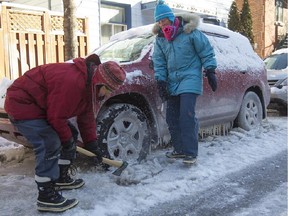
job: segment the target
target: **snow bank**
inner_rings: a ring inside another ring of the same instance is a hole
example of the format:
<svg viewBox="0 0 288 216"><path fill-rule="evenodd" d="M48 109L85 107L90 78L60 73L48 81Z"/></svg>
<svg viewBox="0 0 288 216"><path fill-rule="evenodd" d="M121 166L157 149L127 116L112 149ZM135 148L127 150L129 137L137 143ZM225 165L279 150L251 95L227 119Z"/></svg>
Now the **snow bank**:
<svg viewBox="0 0 288 216"><path fill-rule="evenodd" d="M1 82L0 85L0 108L4 108L4 103L5 101L7 88L12 84L14 80L10 80L4 77Z"/></svg>
<svg viewBox="0 0 288 216"><path fill-rule="evenodd" d="M18 162L24 160L25 148L24 146L7 140L1 137L0 138L0 165L4 162L8 162L14 160L15 160Z"/></svg>

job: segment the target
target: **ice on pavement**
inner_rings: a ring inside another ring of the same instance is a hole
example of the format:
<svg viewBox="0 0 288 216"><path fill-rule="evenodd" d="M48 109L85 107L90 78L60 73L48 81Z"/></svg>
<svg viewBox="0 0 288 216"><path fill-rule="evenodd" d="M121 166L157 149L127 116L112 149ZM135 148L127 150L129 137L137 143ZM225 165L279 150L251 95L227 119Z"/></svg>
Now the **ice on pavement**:
<svg viewBox="0 0 288 216"><path fill-rule="evenodd" d="M154 151L148 157L146 161L142 161L140 164L131 162L127 168L120 177L112 175L114 168L107 172L102 172L92 168L85 168L85 162L79 167L77 177L83 178L86 183L83 189L63 192L64 197L80 199L77 207L63 213L60 215L73 215L82 216L86 215L109 216L117 216L132 215L148 208L164 202L179 198L184 195L200 192L216 184L226 175L231 174L268 157L270 157L282 151L287 151L287 117L270 117L258 128L248 132L238 128L233 129L227 136L211 136L204 139L200 140L198 161L196 165L189 167L182 164L181 160L166 160L165 153L169 149L161 149ZM25 166L25 161L29 159L24 157L24 161L19 163L15 160L8 163L2 163L0 167L1 215L37 215L36 204L37 191L33 174L26 174L34 171L33 163ZM277 212L283 213L287 211L287 204L285 200L276 198L280 195L283 197L283 193L279 188L279 192L269 194L270 205L258 205L242 211L243 215L252 215L246 212L262 212L262 215L273 215L273 209L278 208ZM7 145L8 141L1 139L0 146ZM13 169L9 172L10 164L13 164ZM16 145L11 142L11 146ZM15 155L14 158L20 158Z"/></svg>

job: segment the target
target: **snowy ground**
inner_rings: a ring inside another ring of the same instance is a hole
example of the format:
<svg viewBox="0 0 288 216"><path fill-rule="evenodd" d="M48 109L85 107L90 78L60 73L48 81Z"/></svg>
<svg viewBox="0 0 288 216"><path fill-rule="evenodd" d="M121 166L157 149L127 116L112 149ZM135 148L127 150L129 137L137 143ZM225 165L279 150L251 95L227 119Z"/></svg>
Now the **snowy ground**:
<svg viewBox="0 0 288 216"><path fill-rule="evenodd" d="M220 178L243 169L264 159L283 151L287 151L287 117L269 117L259 128L249 132L238 129L234 129L226 136L207 137L199 142L199 155L197 164L190 167L182 164L181 160L167 160L164 155L167 149L154 151L146 160L140 164L131 162L119 178L108 172L103 172L84 166L88 163L80 156L77 162L79 171L77 176L82 178L87 182L81 190L67 191L63 192L64 197L80 199L77 207L60 214L66 216L71 215L84 216L88 215L107 216L120 216L136 214L158 204L180 198L181 196L201 192L217 183ZM36 202L37 192L34 181L34 161L32 151L23 148L4 139L0 139L0 216L35 215L40 215L36 210ZM237 216L256 215L273 216L276 208L280 216L287 215L287 182L282 184L280 188L264 197L259 204L254 204L246 209L239 209ZM47 212L41 215L52 215Z"/></svg>

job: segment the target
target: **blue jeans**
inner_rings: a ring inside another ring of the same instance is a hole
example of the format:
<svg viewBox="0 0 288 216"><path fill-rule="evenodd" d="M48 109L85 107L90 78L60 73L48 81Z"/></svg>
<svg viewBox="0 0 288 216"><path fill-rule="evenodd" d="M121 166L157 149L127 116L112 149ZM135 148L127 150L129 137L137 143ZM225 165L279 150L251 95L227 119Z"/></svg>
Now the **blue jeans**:
<svg viewBox="0 0 288 216"><path fill-rule="evenodd" d="M26 139L32 144L35 154L35 175L39 177L47 177L51 179L51 181L57 180L59 177L59 171L58 160L60 156L61 148L61 142L58 135L52 127L48 123L45 119L37 119L33 120L10 120L13 124Z"/></svg>
<svg viewBox="0 0 288 216"><path fill-rule="evenodd" d="M198 121L195 115L196 100L199 95L191 93L186 93L176 96L170 96L167 102L166 115L166 120L170 131L172 144L175 150L180 153L184 153L186 155L197 157L198 153L198 134L199 126Z"/></svg>

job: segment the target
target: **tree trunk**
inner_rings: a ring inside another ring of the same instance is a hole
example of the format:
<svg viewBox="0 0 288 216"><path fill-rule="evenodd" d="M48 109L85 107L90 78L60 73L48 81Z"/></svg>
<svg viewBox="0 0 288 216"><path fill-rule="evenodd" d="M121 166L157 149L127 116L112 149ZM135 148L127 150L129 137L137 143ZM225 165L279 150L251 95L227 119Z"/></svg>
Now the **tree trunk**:
<svg viewBox="0 0 288 216"><path fill-rule="evenodd" d="M66 61L70 59L78 57L77 55L78 53L76 29L77 31L77 19L75 14L76 10L74 0L63 0L64 12L64 19L63 23L64 31L64 39L65 47L64 45L65 61Z"/></svg>

